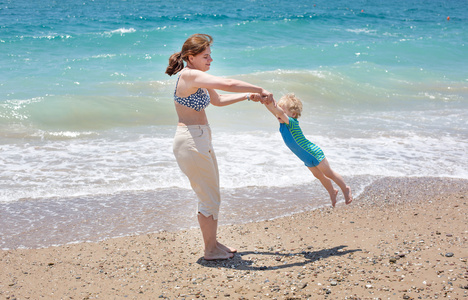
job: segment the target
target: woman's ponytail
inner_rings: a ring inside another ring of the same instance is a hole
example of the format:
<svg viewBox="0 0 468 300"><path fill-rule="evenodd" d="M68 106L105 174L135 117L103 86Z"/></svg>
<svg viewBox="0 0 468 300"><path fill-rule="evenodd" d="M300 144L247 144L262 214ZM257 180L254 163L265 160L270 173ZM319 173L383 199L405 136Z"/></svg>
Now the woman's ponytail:
<svg viewBox="0 0 468 300"><path fill-rule="evenodd" d="M184 63L183 61L181 52L177 52L177 53L172 54L169 59L169 64L167 68L165 73L171 76L178 73L180 71L184 68Z"/></svg>

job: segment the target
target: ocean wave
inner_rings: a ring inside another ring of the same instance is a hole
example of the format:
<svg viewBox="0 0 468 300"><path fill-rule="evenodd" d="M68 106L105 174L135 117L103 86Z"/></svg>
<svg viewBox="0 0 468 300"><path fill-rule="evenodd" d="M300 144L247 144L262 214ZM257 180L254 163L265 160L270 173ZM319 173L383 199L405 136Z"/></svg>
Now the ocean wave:
<svg viewBox="0 0 468 300"><path fill-rule="evenodd" d="M120 29L113 30L107 33L114 34L118 34L123 35L127 33L132 33L136 32L136 29L132 28L118 28Z"/></svg>
<svg viewBox="0 0 468 300"><path fill-rule="evenodd" d="M90 57L96 59L107 58L112 58L118 56L115 54L100 54L98 55L94 55Z"/></svg>
<svg viewBox="0 0 468 300"><path fill-rule="evenodd" d="M69 39L73 37L72 35L64 34L50 34L46 35L32 36L33 39L46 39L50 40L57 39Z"/></svg>
<svg viewBox="0 0 468 300"><path fill-rule="evenodd" d="M0 132L0 136L7 135L12 125L17 129L19 125L24 128L33 128L50 132L68 132L96 130L125 126L131 126L173 124L175 114L170 96L172 88L156 83L134 84L117 84L104 85L102 89L111 89L114 96L86 95L52 95L24 100L8 100L0 105L0 122L3 126ZM156 93L152 91L155 87L163 92ZM122 94L118 95L119 90Z"/></svg>
<svg viewBox="0 0 468 300"><path fill-rule="evenodd" d="M34 141L30 139L17 143L0 144L1 151L0 164L5 166L0 175L0 186L9 187L0 190L0 202L9 202L27 198L61 197L89 195L93 197L100 195L178 187L190 191L189 180L178 169L171 150L176 122L170 126L156 126L112 130L98 134L89 133L81 138L69 138L75 133L64 133L68 138L51 138ZM468 178L468 168L459 162L468 149L465 136L431 134L429 130L421 132L412 129L424 119L419 119L411 123L398 122L396 118L387 122L369 115L365 121L348 120L347 126L352 128L346 136L339 136L334 132L341 124L335 125L331 119L327 124L320 124L320 120L312 120L306 115L301 122L305 135L323 149L333 169L347 178L358 176L432 176L460 178ZM250 121L250 130L242 129L239 124L230 126L230 130L223 129L227 122L212 117L213 143L219 164L221 185L223 189L262 187L288 187L311 184L316 181L311 173L285 146L277 129L278 123L272 116L268 116L271 124L259 119L262 114L257 111L255 117L243 116ZM258 121L269 125L269 129L259 129ZM391 123L407 130L386 128ZM368 133L359 134L359 129ZM344 120L336 118L338 123ZM264 110L265 117L268 112Z"/></svg>
<svg viewBox="0 0 468 300"><path fill-rule="evenodd" d="M421 70L407 71L402 75L370 62L359 61L352 65L336 67L323 67L315 70L287 69L280 69L226 76L261 86L272 92L278 100L284 94L293 92L307 103L333 110L339 108L353 111L391 109L398 110L402 107L418 107L422 105L438 105L438 103L452 103L461 107L466 106L467 93L468 89L465 81L434 81L430 72L423 78ZM176 118L172 98L175 79L148 81L130 81L128 74L123 72L114 72L109 74L112 81L90 84L75 84L74 93L49 95L22 100L8 100L0 103L0 123L6 126L21 124L25 126L43 130L60 132L91 131L109 128L146 125L171 125ZM113 54L93 55L94 59L114 58ZM358 57L367 55L354 53Z"/></svg>
<svg viewBox="0 0 468 300"><path fill-rule="evenodd" d="M56 139L60 140L67 139L73 139L87 137L87 138L91 137L95 137L99 136L99 133L91 131L42 131L42 130L34 133L29 136L32 137L38 137L41 139L53 140Z"/></svg>
<svg viewBox="0 0 468 300"><path fill-rule="evenodd" d="M364 33L365 34L374 34L378 31L374 30L371 30L366 28L360 28L356 29L346 29L347 32L350 32L360 34Z"/></svg>

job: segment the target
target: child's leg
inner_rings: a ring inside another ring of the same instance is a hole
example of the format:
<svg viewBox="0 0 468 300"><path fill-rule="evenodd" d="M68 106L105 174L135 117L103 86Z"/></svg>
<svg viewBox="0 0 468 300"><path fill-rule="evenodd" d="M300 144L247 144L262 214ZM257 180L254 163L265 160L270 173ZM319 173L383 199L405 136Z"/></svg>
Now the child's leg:
<svg viewBox="0 0 468 300"><path fill-rule="evenodd" d="M353 201L352 197L351 190L349 186L347 186L340 174L339 174L332 170L326 158L324 158L317 167L325 176L332 180L339 186L342 191L345 198L345 204L349 204Z"/></svg>
<svg viewBox="0 0 468 300"><path fill-rule="evenodd" d="M320 170L316 167L308 167L309 169L317 179L319 179L321 183L326 189L329 193L333 207L335 207L338 190L335 189L332 184L331 180L324 175L321 170Z"/></svg>

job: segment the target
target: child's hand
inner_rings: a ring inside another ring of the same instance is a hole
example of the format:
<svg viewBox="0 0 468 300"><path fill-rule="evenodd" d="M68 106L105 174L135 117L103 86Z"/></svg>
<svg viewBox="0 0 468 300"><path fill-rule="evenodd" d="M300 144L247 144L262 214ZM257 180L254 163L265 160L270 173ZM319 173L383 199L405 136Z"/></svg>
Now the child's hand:
<svg viewBox="0 0 468 300"><path fill-rule="evenodd" d="M263 91L261 93L262 98L261 103L264 104L269 104L273 101L273 94L269 92L266 90L262 89Z"/></svg>
<svg viewBox="0 0 468 300"><path fill-rule="evenodd" d="M276 107L276 102L273 97L267 97L263 96L260 101L261 103L265 105L269 105L273 103L273 106Z"/></svg>
<svg viewBox="0 0 468 300"><path fill-rule="evenodd" d="M276 103L273 97L262 96L261 94L256 93L252 93L250 97L251 100L255 102L260 102L263 104L268 105L272 103L274 103L275 108L276 107Z"/></svg>

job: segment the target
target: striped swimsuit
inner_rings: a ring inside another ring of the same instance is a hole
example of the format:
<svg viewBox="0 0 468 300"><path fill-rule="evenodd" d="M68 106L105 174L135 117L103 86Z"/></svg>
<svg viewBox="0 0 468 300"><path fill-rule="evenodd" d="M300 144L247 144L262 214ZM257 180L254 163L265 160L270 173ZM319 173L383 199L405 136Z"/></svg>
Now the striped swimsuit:
<svg viewBox="0 0 468 300"><path fill-rule="evenodd" d="M323 151L316 145L305 138L299 125L298 120L291 117L289 117L289 124L284 123L280 123L280 132L282 136L285 143L296 156L304 162L307 167L314 167L318 165L325 157Z"/></svg>

